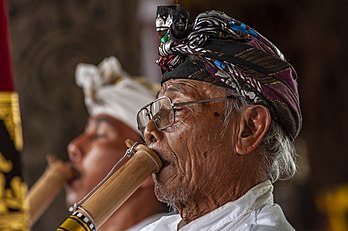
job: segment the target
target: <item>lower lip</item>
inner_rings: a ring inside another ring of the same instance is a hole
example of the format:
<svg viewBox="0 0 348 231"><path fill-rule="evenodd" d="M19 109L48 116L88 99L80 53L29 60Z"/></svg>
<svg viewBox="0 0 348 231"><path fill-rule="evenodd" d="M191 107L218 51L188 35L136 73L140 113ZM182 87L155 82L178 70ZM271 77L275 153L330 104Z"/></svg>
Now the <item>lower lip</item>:
<svg viewBox="0 0 348 231"><path fill-rule="evenodd" d="M170 164L170 162L166 161L162 161L163 165L162 163L162 168L155 174L157 175L161 173L163 169L167 168Z"/></svg>
<svg viewBox="0 0 348 231"><path fill-rule="evenodd" d="M80 178L76 178L76 179L71 180L73 181L68 182L68 186L71 188L75 188L78 187L79 181L80 183Z"/></svg>

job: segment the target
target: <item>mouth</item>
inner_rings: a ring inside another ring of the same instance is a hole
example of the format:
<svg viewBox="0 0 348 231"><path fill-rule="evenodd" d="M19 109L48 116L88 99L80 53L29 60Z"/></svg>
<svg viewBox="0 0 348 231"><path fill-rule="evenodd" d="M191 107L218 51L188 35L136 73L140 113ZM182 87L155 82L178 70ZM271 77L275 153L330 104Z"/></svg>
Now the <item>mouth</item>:
<svg viewBox="0 0 348 231"><path fill-rule="evenodd" d="M68 180L68 184L70 185L75 181L81 178L82 176L81 172L75 167L75 166L71 165L70 166L72 173L72 177Z"/></svg>
<svg viewBox="0 0 348 231"><path fill-rule="evenodd" d="M160 174L163 169L167 167L171 164L171 162L163 158L159 155L159 157L162 163L162 168L156 173L159 174Z"/></svg>
<svg viewBox="0 0 348 231"><path fill-rule="evenodd" d="M169 166L171 162L166 160L161 159L162 163L162 169L168 166L168 164Z"/></svg>
<svg viewBox="0 0 348 231"><path fill-rule="evenodd" d="M161 161L162 162L162 166L161 169L155 174L157 175L161 173L163 169L164 169L169 166L173 164L173 162L167 159L163 153L163 152L153 147L148 147L151 149L156 153L158 157Z"/></svg>

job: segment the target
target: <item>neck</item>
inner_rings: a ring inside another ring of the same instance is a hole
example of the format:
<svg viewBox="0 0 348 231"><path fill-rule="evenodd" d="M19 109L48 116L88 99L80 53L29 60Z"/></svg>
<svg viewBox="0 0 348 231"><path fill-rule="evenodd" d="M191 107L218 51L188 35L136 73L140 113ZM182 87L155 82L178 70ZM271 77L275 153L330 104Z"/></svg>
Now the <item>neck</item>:
<svg viewBox="0 0 348 231"><path fill-rule="evenodd" d="M259 183L267 179L259 175L257 169L252 170L252 168L245 168L247 164L246 162L239 165L244 167L223 173L223 177L214 177L207 181L199 190L195 190L186 202L185 204L174 204L181 214L183 225L191 222L220 207L229 202L234 201L243 196L246 192ZM247 160L248 163L251 160ZM256 166L255 164L250 166Z"/></svg>

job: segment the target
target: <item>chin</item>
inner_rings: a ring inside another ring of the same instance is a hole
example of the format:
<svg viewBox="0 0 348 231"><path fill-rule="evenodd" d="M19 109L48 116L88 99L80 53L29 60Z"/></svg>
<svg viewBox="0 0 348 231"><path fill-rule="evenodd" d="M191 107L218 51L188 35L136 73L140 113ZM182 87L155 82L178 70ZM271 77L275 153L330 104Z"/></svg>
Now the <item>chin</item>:
<svg viewBox="0 0 348 231"><path fill-rule="evenodd" d="M169 201L166 191L160 186L156 184L155 187L154 191L155 195L159 201L164 203L171 204L171 201Z"/></svg>
<svg viewBox="0 0 348 231"><path fill-rule="evenodd" d="M170 204L173 204L178 200L177 195L177 190L175 189L169 189L162 185L156 185L154 191L157 198L159 200L162 202Z"/></svg>
<svg viewBox="0 0 348 231"><path fill-rule="evenodd" d="M171 184L167 185L156 184L155 187L154 191L156 196L158 200L164 203L166 203L173 207L176 207L176 205L185 204L189 199L191 194L189 190L188 189L181 186L177 187L173 187Z"/></svg>

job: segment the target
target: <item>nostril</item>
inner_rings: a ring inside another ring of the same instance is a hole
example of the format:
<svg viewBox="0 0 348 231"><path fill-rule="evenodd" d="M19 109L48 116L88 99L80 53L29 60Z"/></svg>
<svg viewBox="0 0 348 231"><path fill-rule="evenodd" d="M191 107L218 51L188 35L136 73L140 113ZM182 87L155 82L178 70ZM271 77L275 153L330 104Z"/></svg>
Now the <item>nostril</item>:
<svg viewBox="0 0 348 231"><path fill-rule="evenodd" d="M72 143L68 145L68 154L70 161L75 162L77 162L81 160L82 156L81 152L78 148L74 143Z"/></svg>
<svg viewBox="0 0 348 231"><path fill-rule="evenodd" d="M150 139L152 143L155 143L157 141L155 137L156 136L151 135L151 138Z"/></svg>
<svg viewBox="0 0 348 231"><path fill-rule="evenodd" d="M78 154L75 152L70 152L70 155L69 156L71 160L76 160L78 158Z"/></svg>
<svg viewBox="0 0 348 231"><path fill-rule="evenodd" d="M159 131L152 120L146 125L146 127L144 133L145 142L149 145L149 144L157 142L161 137L161 131Z"/></svg>

